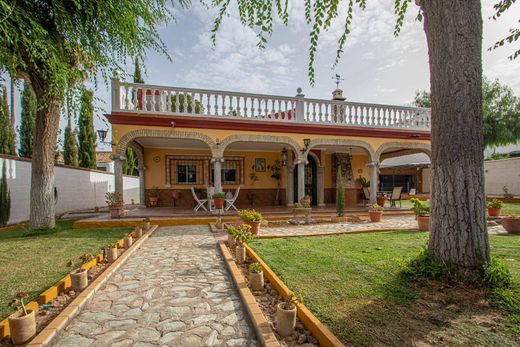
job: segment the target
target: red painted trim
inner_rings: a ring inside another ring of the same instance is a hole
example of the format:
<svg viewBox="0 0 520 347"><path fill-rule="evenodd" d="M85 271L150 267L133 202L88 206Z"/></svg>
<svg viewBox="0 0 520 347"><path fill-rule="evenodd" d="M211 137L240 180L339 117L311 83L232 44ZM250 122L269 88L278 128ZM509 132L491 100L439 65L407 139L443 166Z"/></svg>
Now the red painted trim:
<svg viewBox="0 0 520 347"><path fill-rule="evenodd" d="M431 140L431 133L428 131L416 131L393 129L367 128L362 127L331 125L307 124L301 124L286 122L276 122L245 120L218 119L206 117L171 116L146 114L113 113L105 115L111 124L139 125L150 126L171 127L173 121L176 128L222 129L227 130L260 131L282 133L291 133L348 136L377 137L389 138L411 139Z"/></svg>

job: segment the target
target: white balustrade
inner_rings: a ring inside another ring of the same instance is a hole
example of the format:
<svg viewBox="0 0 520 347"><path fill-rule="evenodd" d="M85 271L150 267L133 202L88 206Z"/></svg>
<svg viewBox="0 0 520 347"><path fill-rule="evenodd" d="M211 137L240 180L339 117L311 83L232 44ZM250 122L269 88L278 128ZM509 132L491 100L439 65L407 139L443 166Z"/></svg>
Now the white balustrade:
<svg viewBox="0 0 520 347"><path fill-rule="evenodd" d="M431 113L429 109L412 107L358 103L335 100L326 100L305 98L300 94L295 97L290 97L199 89L158 86L144 84L120 82L115 77L112 81L112 108L114 112L124 112L148 114L170 114L201 117L243 119L259 121L284 122L378 128L430 130L431 122Z"/></svg>

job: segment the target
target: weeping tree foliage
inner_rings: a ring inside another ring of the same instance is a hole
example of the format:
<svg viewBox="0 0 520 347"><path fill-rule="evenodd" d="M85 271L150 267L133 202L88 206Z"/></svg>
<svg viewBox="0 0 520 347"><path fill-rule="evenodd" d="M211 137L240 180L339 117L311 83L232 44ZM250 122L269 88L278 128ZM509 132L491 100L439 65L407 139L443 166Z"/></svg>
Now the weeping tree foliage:
<svg viewBox="0 0 520 347"><path fill-rule="evenodd" d="M486 147L495 147L518 143L520 140L520 98L515 96L511 88L497 80L491 81L484 77L482 85L483 109L483 129L484 143ZM417 92L413 104L419 107L431 107L431 97L429 92L425 91Z"/></svg>
<svg viewBox="0 0 520 347"><path fill-rule="evenodd" d="M19 156L30 158L32 154L33 143L35 134L35 124L37 105L36 97L29 81L25 81L23 91L21 97L21 123L19 129L19 142L20 140Z"/></svg>
<svg viewBox="0 0 520 347"><path fill-rule="evenodd" d="M79 133L78 131L79 155L78 154L80 167L95 169L96 167L96 135L94 129L94 123L93 119L94 115L93 92L83 88L81 92L81 102L78 123Z"/></svg>
<svg viewBox="0 0 520 347"><path fill-rule="evenodd" d="M186 0L170 1L162 0L106 1L87 0L69 1L64 0L58 1L43 0L23 1L0 0L0 66L4 67L10 74L30 81L38 101L38 109L36 119L36 133L33 144L30 216L30 228L53 227L55 223L53 191L54 184L53 163L61 109L66 89L71 86L76 86L89 77L94 78L99 73L107 80L115 69L123 70L127 57L142 59L148 50L154 50L169 57L167 50L160 38L157 30L159 26L172 19L171 5L186 5L190 2Z"/></svg>
<svg viewBox="0 0 520 347"><path fill-rule="evenodd" d="M482 269L490 260L489 242L486 223L483 161L482 70L482 12L480 0L453 1L449 0L396 0L391 2L396 16L394 35L400 34L409 5L414 6L418 20L423 22L429 53L432 124L432 164L434 168L432 176L431 219L428 250L435 260L446 265L468 282L479 281L482 277ZM314 86L314 66L320 34L328 30L334 20L342 20L344 30L339 36L334 66L338 63L347 44L355 8L364 10L369 0L304 0L305 19L309 27L309 61L308 72L310 84ZM288 0L216 0L211 3L219 9L212 30L212 38L215 43L219 27L235 3L242 24L257 31L259 48L265 47L274 27L274 16L285 25L289 24ZM497 17L510 8L514 0L501 0L495 7ZM513 34L509 42L517 41L519 35ZM346 9L345 14L340 16L340 9Z"/></svg>
<svg viewBox="0 0 520 347"><path fill-rule="evenodd" d="M10 192L8 186L7 180L7 176L6 161L4 160L1 173L2 175L0 182L0 226L4 226L8 223L10 215L11 203Z"/></svg>
<svg viewBox="0 0 520 347"><path fill-rule="evenodd" d="M11 121L9 110L6 87L2 85L0 88L0 154L16 155L15 150L15 133Z"/></svg>

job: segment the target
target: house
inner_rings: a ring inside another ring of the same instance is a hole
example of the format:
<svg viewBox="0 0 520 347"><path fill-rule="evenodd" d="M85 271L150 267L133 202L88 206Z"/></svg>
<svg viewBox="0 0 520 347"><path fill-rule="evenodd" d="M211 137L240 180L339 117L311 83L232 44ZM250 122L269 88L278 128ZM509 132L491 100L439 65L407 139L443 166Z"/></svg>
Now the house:
<svg viewBox="0 0 520 347"><path fill-rule="evenodd" d="M114 171L114 162L111 155L113 153L109 151L97 151L96 154L96 166L97 170L109 172L113 173Z"/></svg>
<svg viewBox="0 0 520 347"><path fill-rule="evenodd" d="M123 192L122 170L127 146L134 148L137 154L141 184L141 201L148 203L147 197L153 186L159 190L159 206L172 206L172 192L178 192L179 197L176 202L177 208L193 208L192 187L202 192L205 187L212 186L218 191L232 192L241 187L236 206L244 207L253 202L255 206L292 205L306 195L311 196L313 205L335 204L338 171L344 181L347 206L355 206L361 199L357 178L363 177L373 183L370 192L371 201L375 201L378 189L379 166L383 159L418 153L430 153L430 109L412 107L346 102L339 87L333 91L331 100L306 98L300 88L294 97L150 85L122 82L116 75L112 80L112 110L106 117L112 126L112 140L116 191Z"/></svg>

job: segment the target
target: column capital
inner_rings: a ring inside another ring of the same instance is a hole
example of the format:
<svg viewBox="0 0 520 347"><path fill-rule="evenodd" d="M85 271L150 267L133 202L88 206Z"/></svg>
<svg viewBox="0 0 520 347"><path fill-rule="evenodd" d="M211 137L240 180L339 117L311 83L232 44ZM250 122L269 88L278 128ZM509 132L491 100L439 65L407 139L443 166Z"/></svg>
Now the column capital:
<svg viewBox="0 0 520 347"><path fill-rule="evenodd" d="M370 161L372 162L369 162L365 165L369 166L373 166L378 167L379 165L379 163L375 161Z"/></svg>
<svg viewBox="0 0 520 347"><path fill-rule="evenodd" d="M110 157L114 162L119 161L125 161L127 160L126 156L120 156L112 154L111 153Z"/></svg>
<svg viewBox="0 0 520 347"><path fill-rule="evenodd" d="M212 157L211 162L213 163L217 162L222 163L224 162L224 157Z"/></svg>
<svg viewBox="0 0 520 347"><path fill-rule="evenodd" d="M140 172L142 170L143 171L147 170L146 166L142 165L144 166L138 166L137 170L138 169Z"/></svg>

